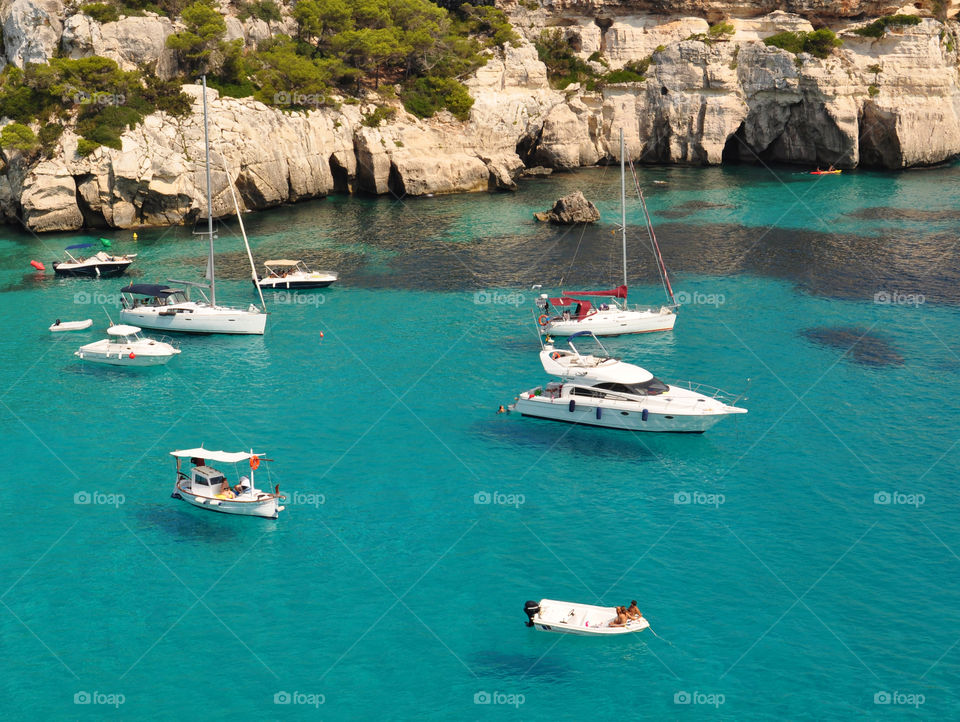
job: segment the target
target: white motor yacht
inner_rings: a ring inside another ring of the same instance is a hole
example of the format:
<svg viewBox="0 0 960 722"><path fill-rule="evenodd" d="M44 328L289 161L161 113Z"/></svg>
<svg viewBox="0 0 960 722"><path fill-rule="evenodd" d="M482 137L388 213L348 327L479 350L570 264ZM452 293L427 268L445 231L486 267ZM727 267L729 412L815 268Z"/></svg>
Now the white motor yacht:
<svg viewBox="0 0 960 722"><path fill-rule="evenodd" d="M548 337L540 354L540 359L545 372L561 380L523 392L510 407L525 416L610 428L637 431L701 433L729 415L748 413L746 409L734 405L738 399L727 402L728 395L718 389L701 384L667 385L644 368L607 355L601 344L603 355L581 354L571 341L581 335L594 336L589 331L569 337L569 350L555 348Z"/></svg>
<svg viewBox="0 0 960 722"><path fill-rule="evenodd" d="M89 243L69 245L65 250L66 260L51 263L56 276L69 277L86 277L101 278L121 276L133 262L137 254L131 254L115 256L100 251L89 257L84 257L79 254L75 256L70 252L90 248L95 244Z"/></svg>
<svg viewBox="0 0 960 722"><path fill-rule="evenodd" d="M162 365L181 352L178 348L162 339L151 339L140 335L141 328L121 324L111 326L106 330L110 337L83 346L74 354L82 360L111 365L137 367Z"/></svg>

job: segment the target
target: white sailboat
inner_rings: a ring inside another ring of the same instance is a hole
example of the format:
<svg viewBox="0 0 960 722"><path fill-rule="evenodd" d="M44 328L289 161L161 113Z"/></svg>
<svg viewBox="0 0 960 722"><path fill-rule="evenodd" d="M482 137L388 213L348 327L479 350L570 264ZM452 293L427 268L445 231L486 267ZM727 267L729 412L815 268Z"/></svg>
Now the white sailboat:
<svg viewBox="0 0 960 722"><path fill-rule="evenodd" d="M568 336L587 330L599 337L672 330L676 321L676 303L641 189L634 173L635 186L646 220L647 229L663 286L671 303L659 306L628 306L625 170L625 146L622 128L620 134L621 194L621 226L623 265L623 284L614 289L599 291L562 292L560 297L550 298L548 294L541 294L536 301L539 312L538 322L544 333L556 336ZM603 302L595 306L591 299L603 296Z"/></svg>
<svg viewBox="0 0 960 722"><path fill-rule="evenodd" d="M168 281L188 288L174 288L157 284L132 284L122 289L123 305L120 315L122 322L145 328L182 332L263 335L267 317L264 304L263 310L252 304L245 309L217 305L214 263L214 239L210 160L210 148L207 109L207 89L204 75L203 82L203 103L207 212L209 245L207 275L208 284L172 280ZM257 278L234 189L228 174L228 183L251 267L252 277ZM189 288L194 288L204 300L191 300ZM204 292L209 289L209 296Z"/></svg>

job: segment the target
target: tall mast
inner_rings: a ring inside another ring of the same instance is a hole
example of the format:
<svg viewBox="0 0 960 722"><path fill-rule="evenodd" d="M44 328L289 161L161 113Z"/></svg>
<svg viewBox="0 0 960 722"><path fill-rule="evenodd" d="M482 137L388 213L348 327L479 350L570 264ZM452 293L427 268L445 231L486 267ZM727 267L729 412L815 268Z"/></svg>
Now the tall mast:
<svg viewBox="0 0 960 722"><path fill-rule="evenodd" d="M208 268L211 294L210 301L212 306L216 306L215 287L214 256L214 237L212 211L211 173L210 168L210 152L208 130L207 107L207 93L206 76L202 75L203 95L203 108L205 155L206 186L207 202L209 247Z"/></svg>
<svg viewBox="0 0 960 722"><path fill-rule="evenodd" d="M622 126L620 129L620 150L621 172L621 222L622 242L623 264L623 285L627 289L627 258L626 235L626 216L625 193L625 146ZM626 305L627 299L625 294L624 301L624 305Z"/></svg>

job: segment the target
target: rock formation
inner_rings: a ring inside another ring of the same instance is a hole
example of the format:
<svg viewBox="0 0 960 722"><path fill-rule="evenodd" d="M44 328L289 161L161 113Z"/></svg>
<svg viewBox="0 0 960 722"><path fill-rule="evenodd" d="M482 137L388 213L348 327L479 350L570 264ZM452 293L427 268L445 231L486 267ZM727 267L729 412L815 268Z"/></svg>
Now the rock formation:
<svg viewBox="0 0 960 722"><path fill-rule="evenodd" d="M563 225L574 225L584 223L592 223L600 220L600 213L594 204L586 199L581 191L576 191L557 200L550 211L538 212L534 214L535 218L540 221Z"/></svg>
<svg viewBox="0 0 960 722"><path fill-rule="evenodd" d="M863 38L848 31L869 21L861 15L896 11L885 2L766 1L551 0L535 9L503 0L522 39L502 50L490 51L488 62L464 82L475 100L468 120L461 122L444 112L423 121L405 113L400 103L372 94L362 104L286 113L250 99L218 98L210 91L215 160L214 214L232 213L227 183L234 184L246 209L258 209L335 192L356 191L403 196L515 188L515 179L529 166L565 169L616 161L618 129L624 128L630 158L651 163L775 162L897 169L937 163L960 153L960 25L926 18L917 26L889 28L882 39ZM194 116L178 120L159 111L122 136L122 149L100 148L86 158L77 155L77 135L65 130L52 158L25 160L18 152L3 150L4 167L0 171L0 213L36 231L190 223L205 207L199 88L187 85L184 90L194 98ZM178 22L149 14L102 24L83 14L69 14L60 0L0 0L5 59L11 63L43 62L58 52L73 58L96 54L114 59L123 69L143 68L168 78L180 72L164 40L179 28ZM591 61L599 72L650 57L645 81L554 89L532 43L547 25L559 26L581 58L602 57L607 66ZM845 43L825 60L765 46L762 39L782 30L808 31L828 19ZM275 32L291 30L289 18L270 27L261 20L227 17L227 35L251 45ZM709 43L695 37L721 16L734 26L735 34ZM376 128L362 122L377 106L390 103L397 112Z"/></svg>

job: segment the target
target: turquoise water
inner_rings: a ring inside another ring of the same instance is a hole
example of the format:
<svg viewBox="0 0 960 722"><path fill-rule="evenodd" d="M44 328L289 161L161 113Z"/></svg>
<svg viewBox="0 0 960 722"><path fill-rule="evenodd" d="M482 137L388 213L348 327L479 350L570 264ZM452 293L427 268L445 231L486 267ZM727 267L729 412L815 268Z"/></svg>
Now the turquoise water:
<svg viewBox="0 0 960 722"><path fill-rule="evenodd" d="M10 228L0 244L0 297L8 331L0 337L0 424L8 463L0 556L0 690L8 719L126 718L521 719L954 717L958 714L960 529L954 471L959 451L957 293L958 167L897 175L859 173L820 178L756 169L641 169L674 287L689 299L672 334L610 340L607 347L670 380L693 379L745 394L750 413L699 435L626 435L494 413L520 391L546 381L537 358L530 285L612 284L618 279L617 169L596 169L525 183L517 194L460 196L406 201L336 197L246 217L257 258L298 256L341 271L342 283L301 303L274 303L264 338L186 337L170 366L136 373L80 364L72 351L101 335L124 280L57 280L32 273L28 260L50 261L67 244L99 233L32 238ZM169 450L202 444L208 448L255 449L274 459L262 468L291 500L277 521L237 518L195 510L170 498L174 466ZM612 605L636 599L655 632L608 640L555 636L526 629L522 602L543 597ZM199 278L204 249L188 229L104 233L118 250L140 252L133 279ZM535 225L529 215L577 186L598 203L605 222L592 230ZM241 252L226 227L220 243L221 301L254 301ZM632 298L657 302L661 295L648 251L631 242ZM96 320L90 332L50 335L46 327L56 318ZM475 504L483 491L507 503ZM96 503L74 503L83 491Z"/></svg>

